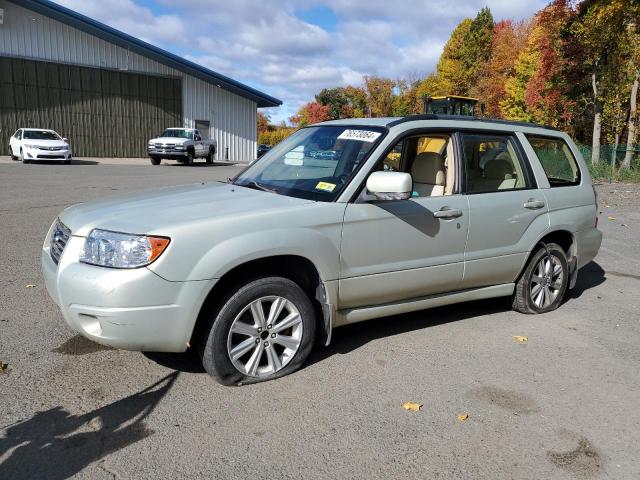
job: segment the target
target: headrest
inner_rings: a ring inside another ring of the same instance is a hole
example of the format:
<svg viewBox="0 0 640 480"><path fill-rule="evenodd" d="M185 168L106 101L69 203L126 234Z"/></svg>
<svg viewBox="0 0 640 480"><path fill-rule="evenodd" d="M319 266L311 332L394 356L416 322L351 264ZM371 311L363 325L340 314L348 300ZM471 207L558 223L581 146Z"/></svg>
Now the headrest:
<svg viewBox="0 0 640 480"><path fill-rule="evenodd" d="M424 152L417 155L413 163L411 172L414 183L422 183L436 185L445 185L445 167L444 158L439 154L432 152Z"/></svg>
<svg viewBox="0 0 640 480"><path fill-rule="evenodd" d="M513 167L510 158L506 152L502 152L493 160L487 163L484 169L484 174L485 178L504 180L513 178ZM503 155L510 159L505 161L504 156L500 158Z"/></svg>

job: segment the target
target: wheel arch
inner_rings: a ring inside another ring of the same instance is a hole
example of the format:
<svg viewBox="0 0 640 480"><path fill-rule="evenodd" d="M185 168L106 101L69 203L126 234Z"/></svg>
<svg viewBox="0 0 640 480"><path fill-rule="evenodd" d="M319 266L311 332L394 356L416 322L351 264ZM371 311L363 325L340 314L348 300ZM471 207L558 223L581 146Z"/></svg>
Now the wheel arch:
<svg viewBox="0 0 640 480"><path fill-rule="evenodd" d="M556 243L563 249L567 257L568 261L577 255L577 246L575 236L570 230L563 228L558 228L551 231L544 232L533 244L526 259L521 267L516 280L520 278L531 258L535 254L538 245L550 243Z"/></svg>
<svg viewBox="0 0 640 480"><path fill-rule="evenodd" d="M208 323L208 313L220 307L227 293L254 279L267 276L278 276L286 278L298 284L308 296L312 303L316 314L316 326L320 341L327 345L331 335L333 315L326 287L319 270L311 260L301 255L287 255L267 256L253 259L235 266L223 274L208 293L201 307L194 326L191 337L191 345L201 337Z"/></svg>

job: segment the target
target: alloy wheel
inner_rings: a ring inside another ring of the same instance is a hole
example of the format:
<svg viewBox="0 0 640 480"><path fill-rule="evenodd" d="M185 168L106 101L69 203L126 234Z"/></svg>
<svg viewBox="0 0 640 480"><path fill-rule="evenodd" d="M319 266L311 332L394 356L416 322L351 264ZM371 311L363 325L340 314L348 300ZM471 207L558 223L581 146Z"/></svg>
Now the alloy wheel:
<svg viewBox="0 0 640 480"><path fill-rule="evenodd" d="M536 307L541 309L549 306L555 301L563 287L563 269L560 261L555 255L545 255L539 261L532 273L530 285L530 296L531 300Z"/></svg>
<svg viewBox="0 0 640 480"><path fill-rule="evenodd" d="M301 344L303 331L303 321L299 311L291 301L281 296L267 296L255 300L241 310L232 323L227 340L227 353L234 367L243 374L254 377L264 378L275 374L287 365L296 354Z"/></svg>

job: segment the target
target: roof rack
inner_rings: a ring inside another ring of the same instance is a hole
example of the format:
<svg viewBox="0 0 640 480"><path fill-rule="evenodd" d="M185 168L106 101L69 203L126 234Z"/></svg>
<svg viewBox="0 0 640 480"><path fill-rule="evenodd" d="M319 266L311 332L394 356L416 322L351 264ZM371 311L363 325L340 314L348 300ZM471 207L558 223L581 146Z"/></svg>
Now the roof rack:
<svg viewBox="0 0 640 480"><path fill-rule="evenodd" d="M501 119L489 118L473 116L452 115L430 114L417 114L415 115L409 115L389 123L387 126L390 127L407 122L421 120L443 120L466 121L478 121L499 124L530 127L541 128L558 131L559 129L549 126L527 122L514 121Z"/></svg>

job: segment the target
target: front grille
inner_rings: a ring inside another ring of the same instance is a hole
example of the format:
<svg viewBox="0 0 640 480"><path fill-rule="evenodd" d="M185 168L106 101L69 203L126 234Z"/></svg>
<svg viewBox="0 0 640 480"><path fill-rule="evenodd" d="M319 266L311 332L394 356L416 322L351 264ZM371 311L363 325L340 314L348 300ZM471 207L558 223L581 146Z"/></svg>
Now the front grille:
<svg viewBox="0 0 640 480"><path fill-rule="evenodd" d="M164 144L160 143L156 143L155 146L157 148L173 148L175 145L175 143L170 143Z"/></svg>
<svg viewBox="0 0 640 480"><path fill-rule="evenodd" d="M50 151L59 151L64 149L64 147L60 146L55 146L49 147L45 146L41 146L37 148L41 149L39 150Z"/></svg>
<svg viewBox="0 0 640 480"><path fill-rule="evenodd" d="M56 223L52 232L50 244L50 254L53 261L57 265L72 232L58 219Z"/></svg>
<svg viewBox="0 0 640 480"><path fill-rule="evenodd" d="M65 156L63 155L57 154L59 155L53 154L38 154L36 157L36 158L41 159L65 159Z"/></svg>

